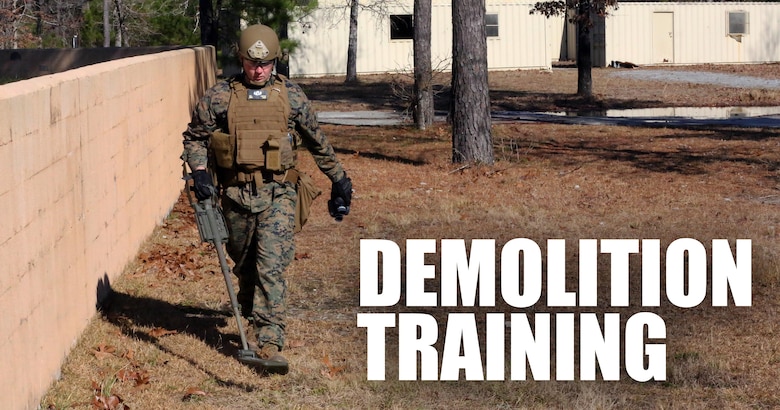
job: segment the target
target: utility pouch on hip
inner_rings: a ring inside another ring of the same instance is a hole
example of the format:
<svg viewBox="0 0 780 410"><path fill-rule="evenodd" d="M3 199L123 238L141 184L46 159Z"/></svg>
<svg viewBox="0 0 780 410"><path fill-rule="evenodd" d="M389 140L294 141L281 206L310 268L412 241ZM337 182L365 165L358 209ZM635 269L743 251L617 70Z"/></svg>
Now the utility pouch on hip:
<svg viewBox="0 0 780 410"><path fill-rule="evenodd" d="M296 206L295 223L294 232L299 232L306 222L310 213L312 203L322 192L314 183L314 181L306 174L296 170L292 169L287 172L294 172L298 173L298 179L296 185L297 194L298 198Z"/></svg>
<svg viewBox="0 0 780 410"><path fill-rule="evenodd" d="M210 141L210 146L214 154L214 158L218 166L225 168L230 168L233 166L235 155L235 138L231 135L220 131L212 133Z"/></svg>

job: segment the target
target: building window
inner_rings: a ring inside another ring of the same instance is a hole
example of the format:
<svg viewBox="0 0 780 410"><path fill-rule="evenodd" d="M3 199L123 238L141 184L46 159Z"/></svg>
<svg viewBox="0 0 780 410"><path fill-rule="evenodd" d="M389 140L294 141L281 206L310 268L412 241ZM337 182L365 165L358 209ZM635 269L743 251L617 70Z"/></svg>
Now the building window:
<svg viewBox="0 0 780 410"><path fill-rule="evenodd" d="M412 15L407 14L405 15L390 15L390 36L391 40L413 39L413 22Z"/></svg>
<svg viewBox="0 0 780 410"><path fill-rule="evenodd" d="M499 31L498 14L486 14L484 19L485 23L486 33L487 37L499 37Z"/></svg>
<svg viewBox="0 0 780 410"><path fill-rule="evenodd" d="M733 12L727 12L727 25L728 35L738 35L740 36L749 34L749 16L748 12L742 11L737 11Z"/></svg>

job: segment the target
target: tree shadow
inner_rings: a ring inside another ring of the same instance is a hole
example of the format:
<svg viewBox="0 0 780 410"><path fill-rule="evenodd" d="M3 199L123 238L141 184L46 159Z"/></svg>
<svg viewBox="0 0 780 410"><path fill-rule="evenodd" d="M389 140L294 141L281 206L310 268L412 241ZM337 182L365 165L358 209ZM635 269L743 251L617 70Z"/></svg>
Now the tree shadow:
<svg viewBox="0 0 780 410"><path fill-rule="evenodd" d="M334 151L340 154L347 155L353 155L358 154L362 157L368 158L376 160L386 161L409 165L418 166L424 165L428 162L397 156L392 156L379 153L361 151L359 152L355 150L343 148L334 148Z"/></svg>
<svg viewBox="0 0 780 410"><path fill-rule="evenodd" d="M402 111L406 109L403 99L397 97L393 89L393 85L390 81L376 82L338 83L321 81L312 81L299 84L310 100L315 100L331 102L335 101L340 103L365 107L368 110L387 110Z"/></svg>
<svg viewBox="0 0 780 410"><path fill-rule="evenodd" d="M157 337L152 331L146 331L142 328L161 328L167 333L172 332L188 334L200 340L226 357L235 358L242 344L237 334L220 333L219 328L226 326L228 320L234 320L231 313L225 311L176 305L157 299L135 296L112 289L109 278L105 275L97 284L98 302L98 311L106 321L118 327L124 335L153 345L158 349L187 362L210 376L221 385L240 388L246 391L253 391L257 386L229 380L211 370L195 357L189 357L160 343L161 336Z"/></svg>
<svg viewBox="0 0 780 410"><path fill-rule="evenodd" d="M572 165L592 162L600 160L626 162L630 163L637 168L643 169L655 172L672 172L686 174L701 174L706 172L696 160L693 155L676 153L664 153L647 150L621 149L607 148L598 144L584 141L570 142L551 140L552 141L536 142L533 149L529 149L523 144L512 143L508 148L514 157L533 157L552 160L558 162L565 160L564 165L568 164ZM584 161L583 158L592 158Z"/></svg>
<svg viewBox="0 0 780 410"><path fill-rule="evenodd" d="M604 111L608 109L631 109L664 107L670 105L666 101L654 100L604 99L595 97L587 98L571 93L548 93L493 89L489 89L491 111L564 111L574 114L584 114ZM349 83L329 81L308 80L298 82L310 100L362 107L367 110L389 110L406 112L411 109L412 84L389 81L359 81L355 83ZM449 84L434 84L433 89L435 110L448 112L452 101L451 88Z"/></svg>
<svg viewBox="0 0 780 410"><path fill-rule="evenodd" d="M780 128L771 129L759 127L747 128L741 128L727 127L715 125L705 125L689 126L685 125L677 126L667 124L649 125L646 126L680 129L690 131L707 132L695 138L703 138L724 141L760 141L780 137ZM679 134L669 134L669 135L658 137L672 139L679 138Z"/></svg>
<svg viewBox="0 0 780 410"><path fill-rule="evenodd" d="M558 111L565 111L569 113L581 115L603 112L609 109L633 109L665 107L667 103L657 100L632 100L592 98L585 98L572 93L547 93L500 90L490 90L491 106L493 111L531 111L535 112Z"/></svg>
<svg viewBox="0 0 780 410"><path fill-rule="evenodd" d="M547 141L524 144L513 143L507 147L515 156L531 156L558 161L563 158L573 163L580 163L576 158L590 157L602 160L628 163L636 168L656 173L676 173L686 175L700 175L710 172L706 167L721 163L740 163L773 172L780 169L780 161L756 158L747 155L741 156L726 150L697 152L689 149L679 149L675 151L655 151L650 149L616 148L605 145L603 141L590 141L586 140L568 141L549 140ZM765 138L758 132L749 132L741 138L761 139ZM657 138L680 138L680 136L668 135ZM716 133L702 138L718 138ZM526 145L535 145L535 149L528 149Z"/></svg>

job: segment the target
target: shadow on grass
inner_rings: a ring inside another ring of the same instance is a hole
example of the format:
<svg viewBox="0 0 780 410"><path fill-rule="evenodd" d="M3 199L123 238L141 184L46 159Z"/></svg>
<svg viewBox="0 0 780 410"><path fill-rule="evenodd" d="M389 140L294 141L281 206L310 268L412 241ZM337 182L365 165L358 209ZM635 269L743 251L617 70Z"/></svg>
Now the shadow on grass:
<svg viewBox="0 0 780 410"><path fill-rule="evenodd" d="M331 101L336 101L352 105L364 105L366 108L376 110L405 110L404 103L401 98L395 96L392 82L376 82L340 83L313 81L299 84L310 100Z"/></svg>
<svg viewBox="0 0 780 410"><path fill-rule="evenodd" d="M164 333L181 333L193 336L227 357L235 358L241 345L240 337L236 334L226 334L219 331L220 327L226 326L228 320L234 320L232 315L228 312L217 310L176 305L158 299L134 296L111 289L109 278L105 276L97 284L98 308L103 318L119 328L124 335L153 345L158 349L187 362L210 376L222 386L241 388L246 391L253 391L257 386L237 382L227 379L222 375L216 374L204 365L195 357L189 357L160 343L160 338L142 328L162 329Z"/></svg>
<svg viewBox="0 0 780 410"><path fill-rule="evenodd" d="M353 155L358 154L362 157L378 160L394 162L402 164L417 166L425 165L427 162L419 160L416 160L399 156L390 156L379 153L360 151L349 149L338 148L334 148L334 151L339 154L346 155Z"/></svg>
<svg viewBox="0 0 780 410"><path fill-rule="evenodd" d="M492 89L488 91L492 111L564 111L581 114L610 109L626 109L651 108L667 106L667 102L655 100L603 99L581 97L573 93L547 93ZM385 110L404 111L409 110L413 91L412 83L403 85L389 81L363 81L356 83L349 83L311 80L298 82L310 100L362 106L369 110ZM433 86L434 102L434 110L449 111L452 97L451 88L448 84L438 84Z"/></svg>
<svg viewBox="0 0 780 410"><path fill-rule="evenodd" d="M571 113L584 115L590 113L604 111L610 109L632 109L661 107L668 104L661 101L653 100L631 100L586 98L570 93L545 93L501 90L490 90L491 107L492 111L532 111L537 112L556 111L565 111Z"/></svg>
<svg viewBox="0 0 780 410"><path fill-rule="evenodd" d="M768 139L780 137L780 128L740 128L726 127L714 125L703 125L699 126L680 126L674 128L692 131L706 131L707 133L694 138L705 138L722 141L760 141ZM669 134L669 135L658 137L671 139L680 138L679 134ZM664 128L673 128L667 124ZM662 127L660 124L656 127Z"/></svg>
<svg viewBox="0 0 780 410"><path fill-rule="evenodd" d="M580 164L600 160L629 163L636 168L657 173L677 173L687 175L698 175L710 172L707 167L715 164L724 163L744 164L772 172L780 170L780 161L757 157L751 154L752 151L743 149L736 151L726 148L698 150L694 147L682 146L673 151L662 151L650 149L616 148L609 140L597 139L560 140L550 139L545 141L528 141L512 140L496 146L496 152L509 152L512 157L535 157L559 161L564 160L572 164ZM757 129L731 129L712 127L691 127L690 131L710 131L704 134L691 135L672 132L668 134L652 137L660 139L678 139L687 138L700 139L757 141L778 137L778 133Z"/></svg>

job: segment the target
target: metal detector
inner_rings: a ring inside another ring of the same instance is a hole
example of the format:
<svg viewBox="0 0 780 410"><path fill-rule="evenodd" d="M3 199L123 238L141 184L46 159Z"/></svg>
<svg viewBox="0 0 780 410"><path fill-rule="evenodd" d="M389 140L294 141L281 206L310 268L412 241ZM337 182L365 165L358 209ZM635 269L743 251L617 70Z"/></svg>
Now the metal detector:
<svg viewBox="0 0 780 410"><path fill-rule="evenodd" d="M231 272L226 259L224 245L228 240L228 231L225 219L219 206L215 204L213 199L214 195L201 201L195 201L192 196L191 188L187 181L192 178L185 173L185 188L190 204L194 210L199 233L202 242L209 242L216 248L219 261L226 285L235 319L236 319L242 346L237 352L237 361L264 372L279 373L283 374L287 373L287 367L280 367L276 362L260 358L253 350L249 349L238 302L231 278Z"/></svg>

